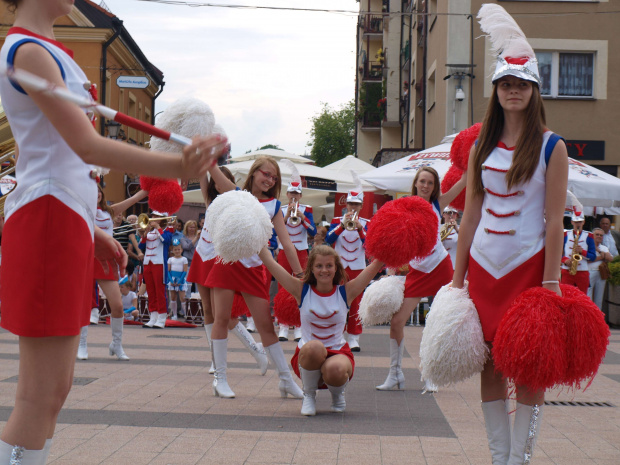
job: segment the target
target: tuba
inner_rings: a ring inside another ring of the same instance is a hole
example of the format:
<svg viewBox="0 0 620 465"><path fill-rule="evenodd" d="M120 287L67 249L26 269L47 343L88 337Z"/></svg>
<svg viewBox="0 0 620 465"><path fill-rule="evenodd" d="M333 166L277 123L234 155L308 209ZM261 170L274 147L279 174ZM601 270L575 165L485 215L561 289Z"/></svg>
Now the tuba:
<svg viewBox="0 0 620 465"><path fill-rule="evenodd" d="M583 258L583 256L575 251L578 246L579 238L581 234L581 230L577 230L576 233L574 231L574 243L571 255L571 261L569 269L569 274L573 276L576 275L577 271L580 262Z"/></svg>
<svg viewBox="0 0 620 465"><path fill-rule="evenodd" d="M343 224L344 228L348 231L353 231L357 228L356 225L356 221L358 217L358 215L357 210L350 219L343 222Z"/></svg>
<svg viewBox="0 0 620 465"><path fill-rule="evenodd" d="M293 208L293 210L289 219L289 224L293 227L294 227L298 226L301 222L301 218L298 212L298 205L299 207L298 201L295 201Z"/></svg>

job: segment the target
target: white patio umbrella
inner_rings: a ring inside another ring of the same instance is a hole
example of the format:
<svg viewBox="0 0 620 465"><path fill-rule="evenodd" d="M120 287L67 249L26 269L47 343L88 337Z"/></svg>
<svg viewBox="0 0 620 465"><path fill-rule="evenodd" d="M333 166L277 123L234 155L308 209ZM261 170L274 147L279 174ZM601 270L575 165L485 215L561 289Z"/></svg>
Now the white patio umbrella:
<svg viewBox="0 0 620 465"><path fill-rule="evenodd" d="M569 166L568 189L577 197L584 207L604 207L606 213L613 214L618 211L614 209L620 207L620 179L577 160L569 158ZM597 209L597 214L602 212Z"/></svg>
<svg viewBox="0 0 620 465"><path fill-rule="evenodd" d="M283 150L275 149L264 149L251 152L230 157L230 161L234 163L243 161L254 160L262 156L269 156L273 158L277 161L284 158L291 160L295 163L308 164L314 164L313 160Z"/></svg>

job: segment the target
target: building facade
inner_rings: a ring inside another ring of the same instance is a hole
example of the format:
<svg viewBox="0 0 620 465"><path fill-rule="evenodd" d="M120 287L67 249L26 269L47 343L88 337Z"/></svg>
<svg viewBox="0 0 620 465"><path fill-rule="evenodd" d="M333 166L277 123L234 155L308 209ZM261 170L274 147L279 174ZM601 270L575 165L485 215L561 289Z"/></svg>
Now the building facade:
<svg viewBox="0 0 620 465"><path fill-rule="evenodd" d="M358 52L357 98L358 104L357 155L364 160L373 159L375 164L383 164L381 154L389 150L407 153L439 144L442 138L482 120L491 90L490 78L494 65L488 41L482 34L475 16L481 5L489 0L360 0ZM619 101L620 89L609 85L620 70L620 35L616 33L617 16L611 1L535 1L506 0L497 2L515 17L537 54L543 83L542 89L549 128L566 138L570 156L617 176L620 163L620 133L613 129L620 115Z"/></svg>
<svg viewBox="0 0 620 465"><path fill-rule="evenodd" d="M164 88L163 73L149 61L124 26L122 21L111 12L89 0L75 0L74 7L70 15L59 19L54 28L55 38L74 51L74 58L86 74L90 82L97 85L99 102L107 106L146 122L153 123L155 100ZM121 201L138 188L137 175L112 171L104 177L106 198L113 203ZM115 138L121 143L129 143L143 146L147 144L150 136L125 126L117 127L99 116L96 123L96 128L102 135L111 136L113 131L117 131ZM0 117L0 147L13 149L14 142L6 116L2 113ZM5 37L13 22L14 15L5 9L3 5L0 9L0 46L4 41ZM144 82L144 88L127 87L128 77L139 78ZM146 211L148 205L144 202L133 209L138 212Z"/></svg>

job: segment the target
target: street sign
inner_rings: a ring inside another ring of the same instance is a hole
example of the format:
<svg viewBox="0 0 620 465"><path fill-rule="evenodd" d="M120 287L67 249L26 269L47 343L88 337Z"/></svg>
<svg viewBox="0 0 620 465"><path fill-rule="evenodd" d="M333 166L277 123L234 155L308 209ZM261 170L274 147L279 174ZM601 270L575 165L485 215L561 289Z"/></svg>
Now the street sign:
<svg viewBox="0 0 620 465"><path fill-rule="evenodd" d="M143 89L148 87L150 83L148 77L144 76L119 76L117 79L117 86L121 88L138 88Z"/></svg>

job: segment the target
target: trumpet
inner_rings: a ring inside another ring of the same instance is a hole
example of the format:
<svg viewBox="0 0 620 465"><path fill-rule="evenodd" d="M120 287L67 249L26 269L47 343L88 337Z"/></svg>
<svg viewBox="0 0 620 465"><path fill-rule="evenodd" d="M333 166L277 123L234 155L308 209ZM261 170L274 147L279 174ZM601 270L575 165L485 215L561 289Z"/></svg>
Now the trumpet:
<svg viewBox="0 0 620 465"><path fill-rule="evenodd" d="M289 224L294 227L298 226L301 222L301 218L298 211L298 201L294 202L293 210L290 216L289 220Z"/></svg>
<svg viewBox="0 0 620 465"><path fill-rule="evenodd" d="M159 217L155 217L149 218L147 214L143 213L138 216L138 221L134 224L124 225L113 228L113 232L125 232L125 230L134 230L138 229L145 230L148 228L151 221L169 220L168 223L170 223L175 220L176 220L177 216Z"/></svg>
<svg viewBox="0 0 620 465"><path fill-rule="evenodd" d="M358 217L358 213L357 210L349 220L343 221L343 225L346 230L349 231L353 231L357 229L356 220L357 222Z"/></svg>
<svg viewBox="0 0 620 465"><path fill-rule="evenodd" d="M440 240L443 242L452 232L455 228L456 227L452 224L444 224L441 229L440 232Z"/></svg>

